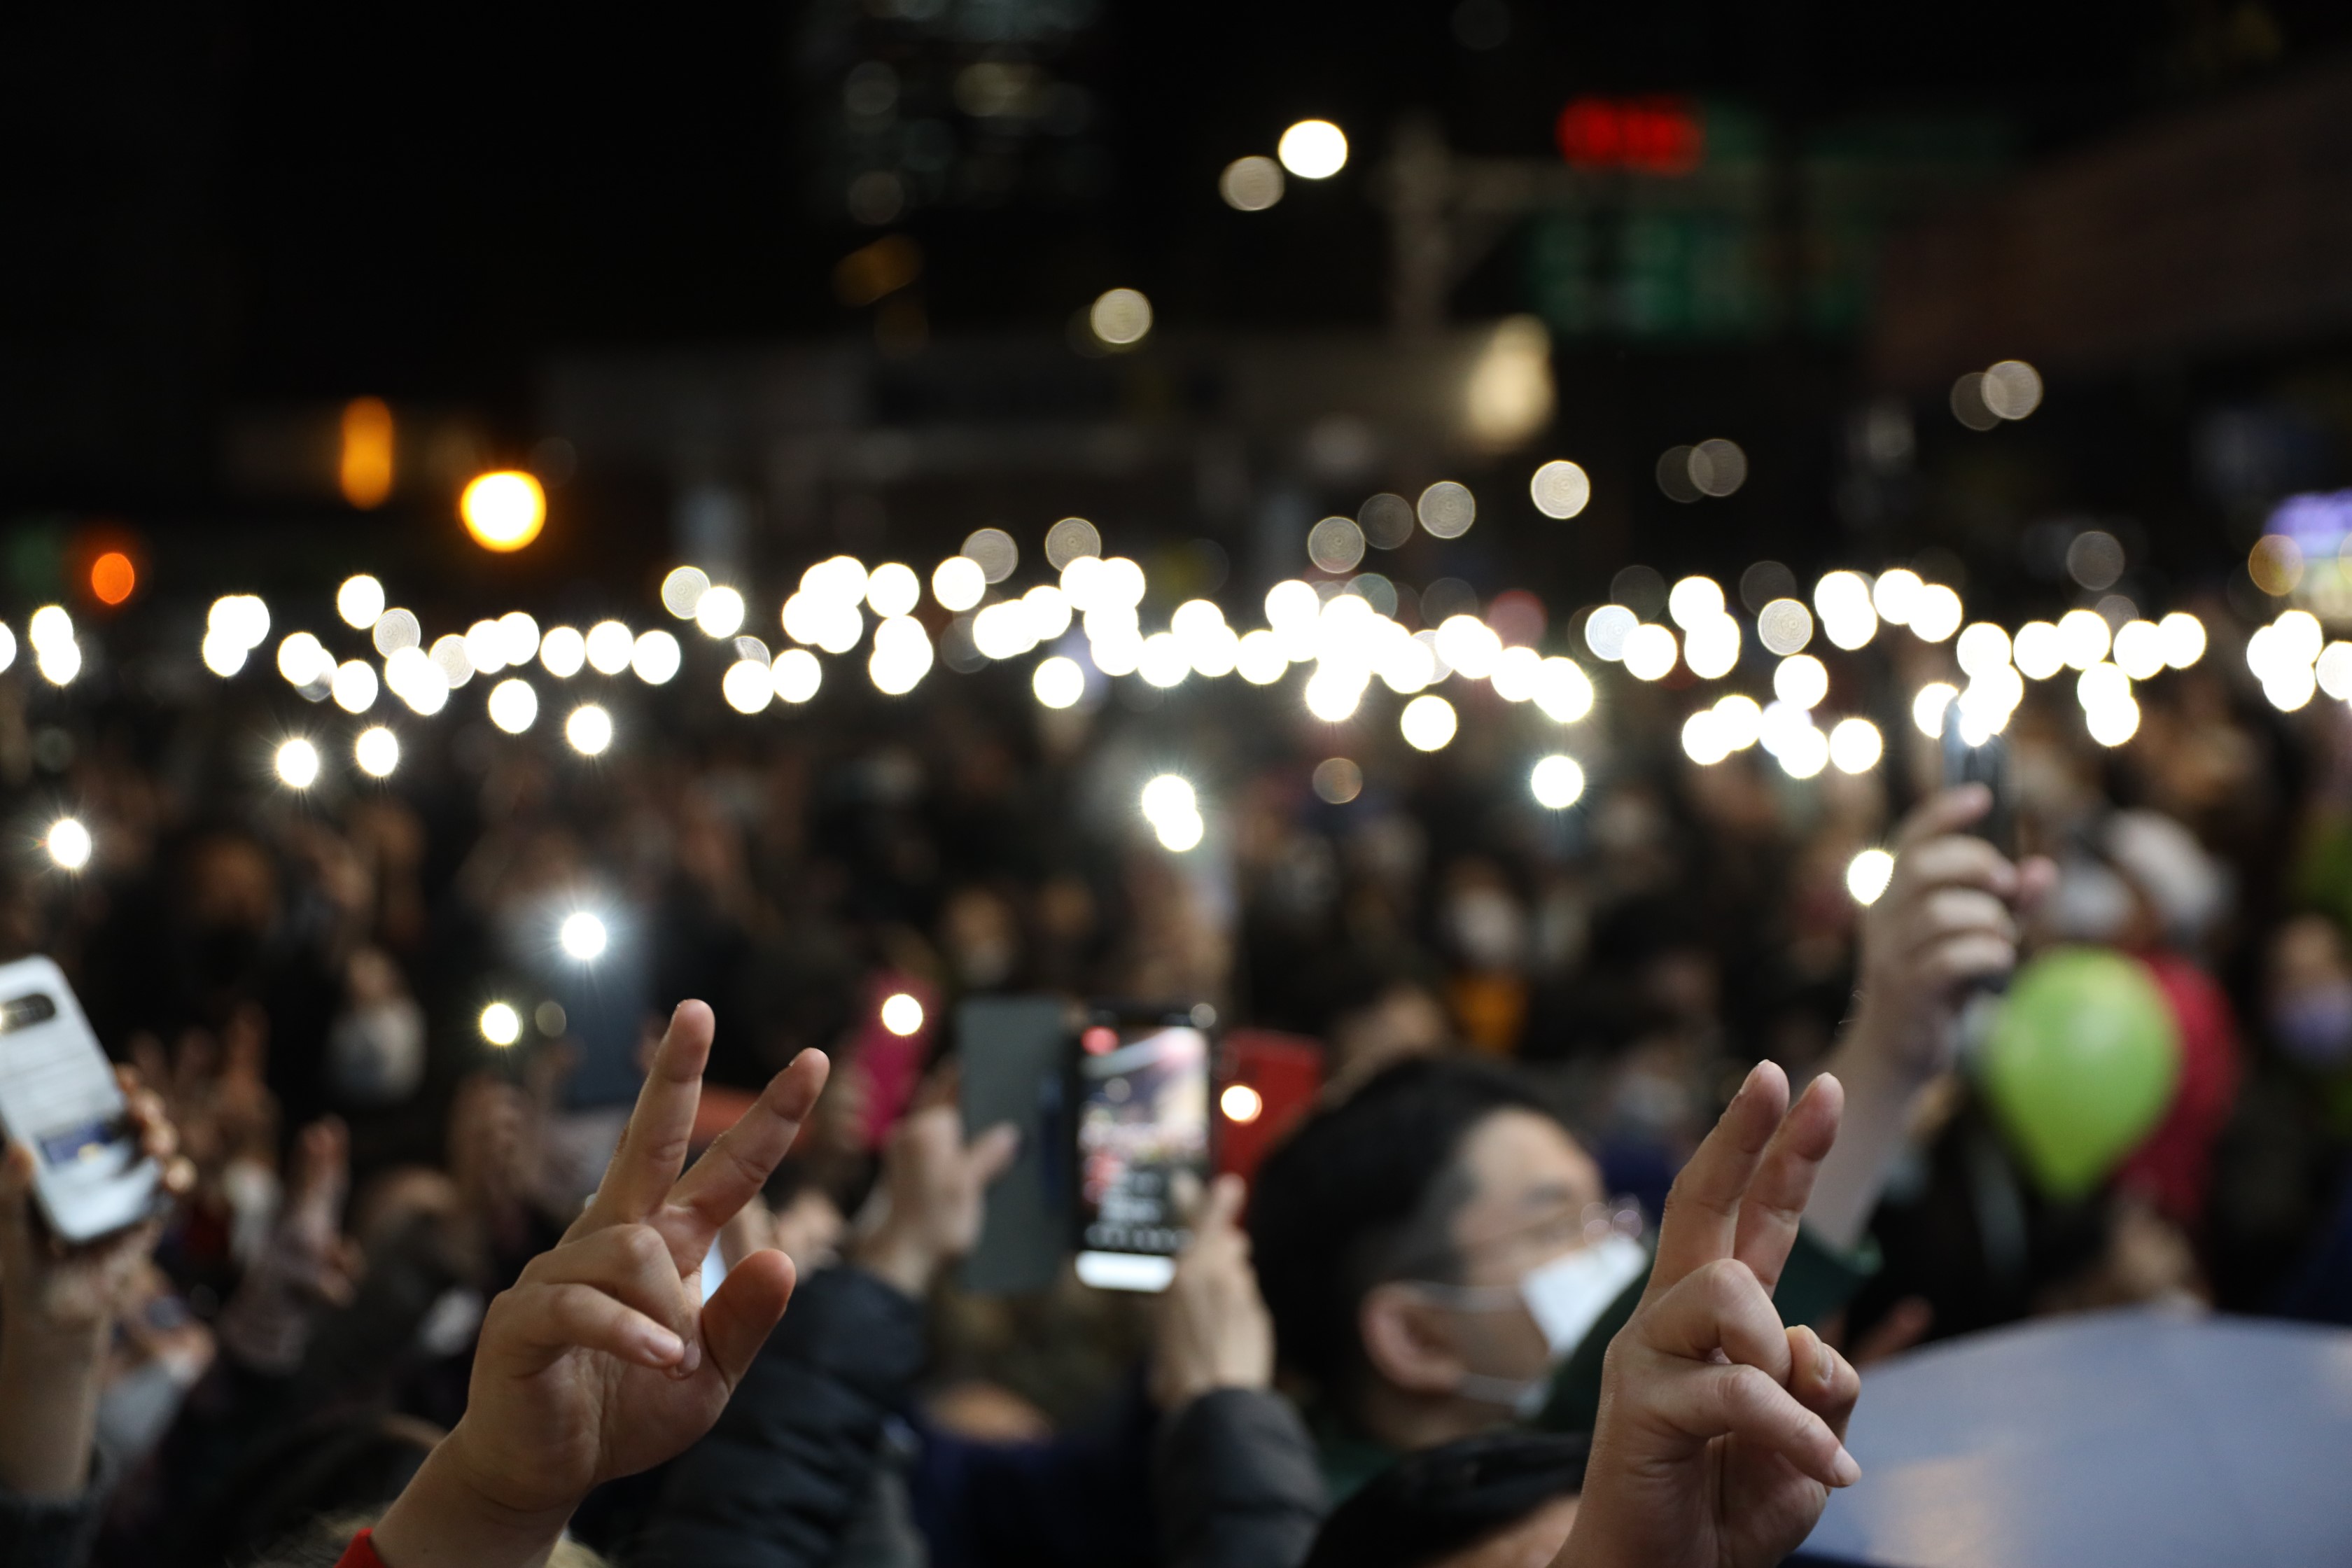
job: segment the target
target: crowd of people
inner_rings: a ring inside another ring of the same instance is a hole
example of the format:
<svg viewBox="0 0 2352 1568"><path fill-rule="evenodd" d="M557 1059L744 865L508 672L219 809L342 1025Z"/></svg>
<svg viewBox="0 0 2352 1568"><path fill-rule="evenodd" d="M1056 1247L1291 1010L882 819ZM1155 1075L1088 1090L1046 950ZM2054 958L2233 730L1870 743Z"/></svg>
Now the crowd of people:
<svg viewBox="0 0 2352 1568"><path fill-rule="evenodd" d="M897 703L851 691L751 720L694 695L629 708L601 757L448 714L408 726L390 780L331 767L307 790L268 775L278 739L335 727L259 674L180 702L124 683L61 695L0 681L0 768L27 834L0 877L0 956L56 956L125 1079L172 1198L154 1222L79 1250L43 1235L21 1148L0 1173L0 1559L11 1563L614 1563L1255 1565L1780 1562L1856 1468L1839 1439L1869 1365L1911 1345L2041 1314L2158 1300L2352 1322L2352 1207L2336 1190L2352 1120L2352 722L2333 700L2283 716L2242 680L2220 616L2211 658L2146 686L2140 733L2110 752L2037 695L2010 725L2014 847L1980 836L1996 802L1981 788L1939 789L1933 754L1905 740L1874 773L1791 781L1757 752L1701 767L1674 751L1676 692L1613 687L1582 731L1472 694L1454 745L1427 757L1233 684L1042 710L1010 673L940 674ZM1252 1176L1211 1188L1166 1292L982 1295L956 1277L1013 1141L957 1116L955 1005L994 993L1192 1003L1314 1046L1324 1089ZM2087 1197L2042 1191L1965 1069L1971 1041L2019 958L2069 942L2115 947L2146 964L2175 1016L2180 1071L2164 1118ZM1195 784L1209 832L1187 852L1158 844L1136 808L1141 784L1172 770ZM1567 738L1591 783L1569 812L1529 797L1527 764ZM36 837L61 807L89 827L93 857L70 874L42 859ZM1856 852L1893 848L1893 879L1867 907L1847 890ZM919 1003L909 1060L882 999ZM583 910L598 921L593 952L558 936Z"/></svg>

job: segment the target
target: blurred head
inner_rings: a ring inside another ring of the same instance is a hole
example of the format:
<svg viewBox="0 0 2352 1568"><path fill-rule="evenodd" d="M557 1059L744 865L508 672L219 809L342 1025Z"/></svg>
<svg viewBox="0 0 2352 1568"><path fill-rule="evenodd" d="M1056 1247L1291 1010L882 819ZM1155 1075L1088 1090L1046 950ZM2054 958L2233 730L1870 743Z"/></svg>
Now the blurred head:
<svg viewBox="0 0 2352 1568"><path fill-rule="evenodd" d="M985 887L967 886L950 895L940 919L940 940L960 986L981 992L1004 984L1012 977L1020 957L1020 930L1013 910L1004 900Z"/></svg>
<svg viewBox="0 0 2352 1568"><path fill-rule="evenodd" d="M1336 1083L1349 1084L1364 1080L1402 1060L1444 1053L1454 1039L1452 1026L1444 1003L1430 987L1413 979L1397 979L1375 991L1367 1000L1336 1013L1328 1031L1329 1055L1328 1077Z"/></svg>
<svg viewBox="0 0 2352 1568"><path fill-rule="evenodd" d="M1484 1063L1425 1059L1402 1063L1375 1077L1351 1098L1306 1121L1263 1165L1251 1207L1252 1247L1285 1363L1309 1377L1339 1412L1390 1444L1413 1448L1507 1422L1542 1390L1555 1359L1574 1347L1554 1342L1579 1281L1563 1278L1594 1257L1585 1225L1604 1194L1598 1167L1517 1078ZM1584 1284L1615 1296L1606 1280Z"/></svg>
<svg viewBox="0 0 2352 1568"><path fill-rule="evenodd" d="M1510 1431L1470 1436L1407 1457L1377 1477L1335 1510L1318 1533L1304 1568L1543 1568L1556 1557L1574 1521L1589 1446L1582 1436Z"/></svg>
<svg viewBox="0 0 2352 1568"><path fill-rule="evenodd" d="M2352 964L2347 959L2342 933L2331 919L2308 913L2288 921L2273 936L2268 955L2264 1007L2271 1034L2284 1053L2305 1066L2329 1068L2352 1058Z"/></svg>

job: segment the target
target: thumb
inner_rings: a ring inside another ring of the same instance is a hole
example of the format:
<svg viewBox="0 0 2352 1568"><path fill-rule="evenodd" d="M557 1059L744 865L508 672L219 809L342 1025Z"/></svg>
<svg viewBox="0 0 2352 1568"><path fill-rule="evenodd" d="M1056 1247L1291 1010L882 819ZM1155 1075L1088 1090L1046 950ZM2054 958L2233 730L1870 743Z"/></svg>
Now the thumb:
<svg viewBox="0 0 2352 1568"><path fill-rule="evenodd" d="M797 1280L793 1263L781 1251L765 1249L751 1253L728 1271L722 1285L701 1310L701 1331L705 1347L731 1391L739 1384L782 1314Z"/></svg>
<svg viewBox="0 0 2352 1568"><path fill-rule="evenodd" d="M1020 1148L1020 1131L1014 1124L1002 1123L989 1129L972 1142L968 1156L969 1167L976 1184L983 1187L993 1182L1010 1167Z"/></svg>
<svg viewBox="0 0 2352 1568"><path fill-rule="evenodd" d="M1238 1229L1239 1216L1246 1198L1246 1185L1239 1175L1231 1173L1219 1176L1213 1184L1193 1227L1199 1232L1210 1233Z"/></svg>

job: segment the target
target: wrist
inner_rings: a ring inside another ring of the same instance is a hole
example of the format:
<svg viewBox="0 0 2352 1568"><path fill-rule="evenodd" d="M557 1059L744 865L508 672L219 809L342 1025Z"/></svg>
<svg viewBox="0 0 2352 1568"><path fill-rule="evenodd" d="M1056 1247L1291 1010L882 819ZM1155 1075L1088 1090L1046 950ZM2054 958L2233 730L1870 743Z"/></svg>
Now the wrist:
<svg viewBox="0 0 2352 1568"><path fill-rule="evenodd" d="M1891 1003L1874 1005L1866 990L1823 1067L1837 1077L1850 1096L1907 1098L1941 1075L1944 1068L1932 1052L1914 1048L1909 1037L1916 1031Z"/></svg>
<svg viewBox="0 0 2352 1568"><path fill-rule="evenodd" d="M57 1321L30 1308L11 1308L0 1319L0 1363L16 1371L43 1377L79 1375L100 1362L111 1337L114 1322L110 1315L87 1321Z"/></svg>
<svg viewBox="0 0 2352 1568"><path fill-rule="evenodd" d="M386 1568L536 1568L546 1562L577 1504L577 1500L553 1509L520 1508L499 1500L480 1480L468 1461L463 1418L458 1425L436 1448L374 1528L373 1540Z"/></svg>
<svg viewBox="0 0 2352 1568"><path fill-rule="evenodd" d="M859 1267L919 1302L927 1297L943 1260L936 1250L918 1237L887 1225L863 1240L853 1251L853 1260Z"/></svg>

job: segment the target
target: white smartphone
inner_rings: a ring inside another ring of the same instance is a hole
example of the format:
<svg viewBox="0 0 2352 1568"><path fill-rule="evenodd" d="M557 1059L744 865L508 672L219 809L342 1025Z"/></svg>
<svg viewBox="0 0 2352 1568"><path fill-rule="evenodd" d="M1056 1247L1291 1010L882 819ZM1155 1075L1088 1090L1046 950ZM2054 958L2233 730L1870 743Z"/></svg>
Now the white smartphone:
<svg viewBox="0 0 2352 1568"><path fill-rule="evenodd" d="M161 1173L155 1161L144 1154L110 1065L61 972L49 958L31 957L0 966L0 1131L31 1149L36 1162L36 1197L53 1233L68 1243L84 1243L132 1224L151 1214Z"/></svg>

